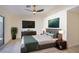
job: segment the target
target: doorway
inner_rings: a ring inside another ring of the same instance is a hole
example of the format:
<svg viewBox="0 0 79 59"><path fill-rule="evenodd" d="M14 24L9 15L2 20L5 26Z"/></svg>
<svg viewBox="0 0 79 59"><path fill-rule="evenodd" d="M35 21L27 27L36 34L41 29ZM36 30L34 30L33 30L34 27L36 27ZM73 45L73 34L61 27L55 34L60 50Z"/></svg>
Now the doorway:
<svg viewBox="0 0 79 59"><path fill-rule="evenodd" d="M4 17L2 16L0 16L0 45L1 47L4 43Z"/></svg>

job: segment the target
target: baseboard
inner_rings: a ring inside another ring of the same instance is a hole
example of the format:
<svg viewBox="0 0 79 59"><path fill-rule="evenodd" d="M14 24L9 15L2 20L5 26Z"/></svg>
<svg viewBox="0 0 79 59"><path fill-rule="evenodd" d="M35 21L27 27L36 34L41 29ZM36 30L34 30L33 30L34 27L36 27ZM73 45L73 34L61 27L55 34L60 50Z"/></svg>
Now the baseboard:
<svg viewBox="0 0 79 59"><path fill-rule="evenodd" d="M1 47L0 45L0 49L1 49L7 45L11 40L9 40L6 44L4 43Z"/></svg>
<svg viewBox="0 0 79 59"><path fill-rule="evenodd" d="M68 45L68 48L79 45L79 43L76 44Z"/></svg>
<svg viewBox="0 0 79 59"><path fill-rule="evenodd" d="M6 46L9 42L11 42L12 39L10 39L7 43L2 45L1 47L0 45L0 49L1 49ZM15 38L18 39L22 39L20 38Z"/></svg>

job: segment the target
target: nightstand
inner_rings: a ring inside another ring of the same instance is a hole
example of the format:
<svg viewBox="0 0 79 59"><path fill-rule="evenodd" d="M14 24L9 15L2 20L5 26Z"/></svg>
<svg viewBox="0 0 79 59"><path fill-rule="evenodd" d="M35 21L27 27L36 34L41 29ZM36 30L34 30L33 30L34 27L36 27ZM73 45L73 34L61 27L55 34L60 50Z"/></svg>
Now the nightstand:
<svg viewBox="0 0 79 59"><path fill-rule="evenodd" d="M60 49L61 50L68 48L67 47L67 41L64 41L62 38L62 34L58 34L58 41L57 39L55 45L56 43L56 48Z"/></svg>
<svg viewBox="0 0 79 59"><path fill-rule="evenodd" d="M56 48L58 48L60 50L67 49L67 42L65 41L60 41L62 42L56 41Z"/></svg>

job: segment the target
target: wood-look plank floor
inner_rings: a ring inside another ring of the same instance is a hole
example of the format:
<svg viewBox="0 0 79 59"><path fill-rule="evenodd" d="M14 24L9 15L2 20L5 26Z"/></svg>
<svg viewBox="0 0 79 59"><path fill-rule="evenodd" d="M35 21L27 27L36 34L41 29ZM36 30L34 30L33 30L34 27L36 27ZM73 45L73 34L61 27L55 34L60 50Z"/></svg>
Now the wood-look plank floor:
<svg viewBox="0 0 79 59"><path fill-rule="evenodd" d="M1 48L0 49L0 53L20 53L21 41L21 39L15 39L17 40L12 40L5 46ZM31 52L32 53L78 53L79 51L79 45L72 47L65 50L59 50L53 47L54 48L50 48L37 51Z"/></svg>

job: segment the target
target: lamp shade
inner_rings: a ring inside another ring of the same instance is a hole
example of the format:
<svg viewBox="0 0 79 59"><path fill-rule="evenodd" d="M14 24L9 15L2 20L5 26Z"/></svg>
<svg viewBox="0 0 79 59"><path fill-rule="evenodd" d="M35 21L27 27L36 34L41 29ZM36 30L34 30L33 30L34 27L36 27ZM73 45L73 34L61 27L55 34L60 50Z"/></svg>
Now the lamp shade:
<svg viewBox="0 0 79 59"><path fill-rule="evenodd" d="M33 11L33 14L36 14L36 11Z"/></svg>
<svg viewBox="0 0 79 59"><path fill-rule="evenodd" d="M59 30L59 33L62 34L63 34L63 30Z"/></svg>

